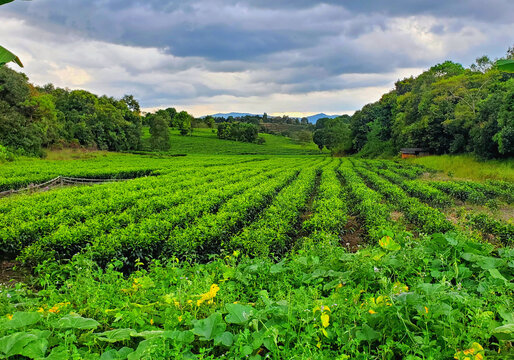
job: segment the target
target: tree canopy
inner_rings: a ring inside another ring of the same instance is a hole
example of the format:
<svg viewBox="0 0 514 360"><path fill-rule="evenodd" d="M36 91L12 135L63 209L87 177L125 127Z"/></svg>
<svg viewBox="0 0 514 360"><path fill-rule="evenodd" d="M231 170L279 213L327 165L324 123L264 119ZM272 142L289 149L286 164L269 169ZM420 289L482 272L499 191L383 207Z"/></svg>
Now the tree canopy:
<svg viewBox="0 0 514 360"><path fill-rule="evenodd" d="M433 154L450 154L472 152L482 158L493 158L514 156L514 75L506 72L510 68L500 66L514 60L514 51L510 48L506 59L494 63L486 56L477 58L476 63L467 68L459 64L448 61L434 66L416 77L412 77L397 81L393 90L383 96L379 101L365 106L352 116L350 124L352 143L351 151L366 156L397 153L401 147L419 147L428 149Z"/></svg>

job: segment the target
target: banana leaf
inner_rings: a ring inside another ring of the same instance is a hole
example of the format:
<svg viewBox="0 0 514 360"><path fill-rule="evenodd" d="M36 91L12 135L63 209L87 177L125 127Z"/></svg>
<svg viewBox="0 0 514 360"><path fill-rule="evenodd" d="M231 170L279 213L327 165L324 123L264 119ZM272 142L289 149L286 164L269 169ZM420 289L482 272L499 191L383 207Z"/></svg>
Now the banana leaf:
<svg viewBox="0 0 514 360"><path fill-rule="evenodd" d="M23 65L20 60L16 55L12 53L8 50L1 46L0 47L0 66L2 66L9 62L13 61L21 67L23 67ZM0 0L1 1L6 1L4 0Z"/></svg>
<svg viewBox="0 0 514 360"><path fill-rule="evenodd" d="M496 64L497 64L499 70L503 71L508 72L514 73L514 60L498 60Z"/></svg>

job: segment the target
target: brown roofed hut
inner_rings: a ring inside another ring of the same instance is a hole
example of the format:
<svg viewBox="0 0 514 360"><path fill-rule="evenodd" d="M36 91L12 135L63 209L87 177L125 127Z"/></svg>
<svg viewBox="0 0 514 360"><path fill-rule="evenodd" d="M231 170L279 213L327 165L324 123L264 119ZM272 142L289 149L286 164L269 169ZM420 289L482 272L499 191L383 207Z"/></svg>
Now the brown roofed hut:
<svg viewBox="0 0 514 360"><path fill-rule="evenodd" d="M414 157L419 157L426 156L430 155L430 154L427 149L421 148L402 148L400 152L401 154L402 159Z"/></svg>

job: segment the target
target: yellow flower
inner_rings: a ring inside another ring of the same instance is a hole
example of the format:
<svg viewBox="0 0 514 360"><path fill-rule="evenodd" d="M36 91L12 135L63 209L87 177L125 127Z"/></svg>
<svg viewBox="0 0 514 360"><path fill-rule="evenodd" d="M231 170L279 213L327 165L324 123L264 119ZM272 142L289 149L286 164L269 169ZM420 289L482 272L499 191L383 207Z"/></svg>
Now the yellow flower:
<svg viewBox="0 0 514 360"><path fill-rule="evenodd" d="M219 287L217 284L212 284L209 291L201 295L199 300L197 300L197 306L200 306L203 302L208 301L208 305L209 304L213 303L213 299L216 295L220 288Z"/></svg>
<svg viewBox="0 0 514 360"><path fill-rule="evenodd" d="M10 320L12 320L13 316L12 314L7 314L7 318Z"/></svg>
<svg viewBox="0 0 514 360"><path fill-rule="evenodd" d="M368 311L370 314L376 314L377 312L371 309Z"/></svg>
<svg viewBox="0 0 514 360"><path fill-rule="evenodd" d="M51 313L59 313L60 311L58 306L54 306L48 310Z"/></svg>
<svg viewBox="0 0 514 360"><path fill-rule="evenodd" d="M409 290L409 288L408 286L404 284L399 282L395 282L393 285L393 293L396 294L400 294Z"/></svg>
<svg viewBox="0 0 514 360"><path fill-rule="evenodd" d="M179 322L182 322L182 318L183 320L182 315L181 315L179 316L178 317Z"/></svg>
<svg viewBox="0 0 514 360"><path fill-rule="evenodd" d="M340 284L336 285L335 289L337 290L338 289L342 287L343 287L342 283L338 283Z"/></svg>
<svg viewBox="0 0 514 360"><path fill-rule="evenodd" d="M37 311L37 312L42 313L44 313L44 311L43 307L40 307Z"/></svg>
<svg viewBox="0 0 514 360"><path fill-rule="evenodd" d="M330 316L328 314L324 313L323 313L320 318L321 318L321 322L323 327L326 328L329 326L329 322Z"/></svg>
<svg viewBox="0 0 514 360"><path fill-rule="evenodd" d="M426 313L427 315L429 311L427 307L425 306L424 308Z"/></svg>
<svg viewBox="0 0 514 360"><path fill-rule="evenodd" d="M320 306L316 306L313 310L314 314L317 311L324 312L326 311L331 312L330 308L328 307L330 306L321 305Z"/></svg>
<svg viewBox="0 0 514 360"><path fill-rule="evenodd" d="M484 350L482 346L476 342L473 342L471 348L455 353L454 358L458 360L483 360L484 358Z"/></svg>
<svg viewBox="0 0 514 360"><path fill-rule="evenodd" d="M150 319L150 324L153 325L154 325L154 320L152 319L154 318Z"/></svg>

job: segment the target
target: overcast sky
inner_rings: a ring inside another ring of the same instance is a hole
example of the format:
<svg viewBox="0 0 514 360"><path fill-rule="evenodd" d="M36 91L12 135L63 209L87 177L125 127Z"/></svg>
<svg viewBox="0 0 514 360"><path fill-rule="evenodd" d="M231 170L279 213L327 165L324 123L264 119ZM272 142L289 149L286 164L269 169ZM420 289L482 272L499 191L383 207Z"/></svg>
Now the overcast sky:
<svg viewBox="0 0 514 360"><path fill-rule="evenodd" d="M0 8L0 43L17 54L25 65L24 71L35 84L51 83L63 87L86 89L96 93L118 97L132 93L146 109L172 106L192 112L196 116L219 112L285 113L309 114L323 112L330 114L351 113L365 104L379 99L382 93L389 91L397 79L418 74L432 65L449 59L469 66L476 57L486 54L493 58L504 56L508 47L514 45L514 0L353 1L267 0L93 0L34 0L29 2L17 0Z"/></svg>

